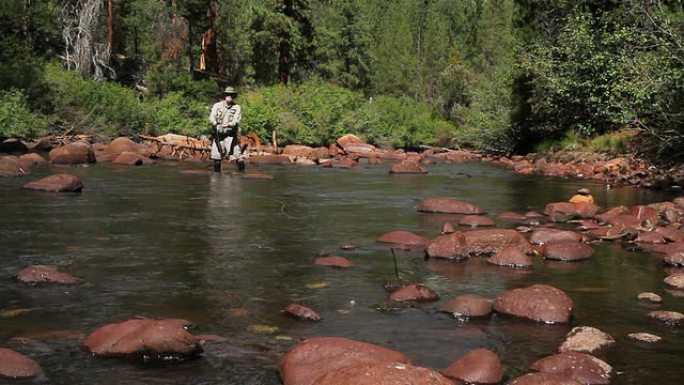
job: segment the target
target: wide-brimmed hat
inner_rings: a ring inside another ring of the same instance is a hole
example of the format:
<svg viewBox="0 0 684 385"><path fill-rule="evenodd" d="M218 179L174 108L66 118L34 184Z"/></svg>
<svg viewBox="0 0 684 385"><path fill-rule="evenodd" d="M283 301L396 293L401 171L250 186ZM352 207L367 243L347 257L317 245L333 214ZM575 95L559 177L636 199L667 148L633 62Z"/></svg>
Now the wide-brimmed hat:
<svg viewBox="0 0 684 385"><path fill-rule="evenodd" d="M237 90L233 87L226 87L223 92L223 94L229 94L236 95L238 94Z"/></svg>
<svg viewBox="0 0 684 385"><path fill-rule="evenodd" d="M588 189L586 188L581 188L577 190L577 193L583 195L590 195L591 193L592 192Z"/></svg>

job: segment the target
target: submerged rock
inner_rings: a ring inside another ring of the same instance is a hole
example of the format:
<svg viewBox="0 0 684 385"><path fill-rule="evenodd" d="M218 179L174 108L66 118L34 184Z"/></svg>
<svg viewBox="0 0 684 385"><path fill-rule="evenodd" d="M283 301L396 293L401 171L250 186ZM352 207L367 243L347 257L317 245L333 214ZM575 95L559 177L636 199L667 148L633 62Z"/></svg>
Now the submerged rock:
<svg viewBox="0 0 684 385"><path fill-rule="evenodd" d="M677 273L670 275L664 279L664 281L667 285L680 290L684 290L684 273Z"/></svg>
<svg viewBox="0 0 684 385"><path fill-rule="evenodd" d="M485 229L462 232L458 232L440 236L433 240L429 245L426 252L427 256L433 258L462 259L474 255L489 255L494 254L510 246L515 246L525 252L531 249L527 240L519 233L514 230L506 229Z"/></svg>
<svg viewBox="0 0 684 385"><path fill-rule="evenodd" d="M501 382L505 373L498 357L495 353L488 349L480 348L471 351L451 364L441 372L445 375L468 383L485 384L496 384Z"/></svg>
<svg viewBox="0 0 684 385"><path fill-rule="evenodd" d="M478 215L486 213L481 208L473 204L455 199L445 198L427 198L419 205L418 210L420 212L454 214Z"/></svg>
<svg viewBox="0 0 684 385"><path fill-rule="evenodd" d="M344 257L340 256L328 256L324 257L320 257L316 259L314 263L321 266L329 266L337 268L351 268L355 266L353 262Z"/></svg>
<svg viewBox="0 0 684 385"><path fill-rule="evenodd" d="M437 385L454 385L451 381L439 373L430 369L399 363L381 363L373 365L352 365L340 368L329 372L318 378L313 384L316 385L389 385L404 384Z"/></svg>
<svg viewBox="0 0 684 385"><path fill-rule="evenodd" d="M666 323L672 325L676 325L680 323L684 318L684 314L680 313L681 312L671 311L659 310L648 313L648 317L652 319Z"/></svg>
<svg viewBox="0 0 684 385"><path fill-rule="evenodd" d="M312 385L320 377L335 370L355 365L394 364L411 364L411 360L402 353L376 345L338 337L322 337L309 339L300 343L282 357L278 363L278 370L284 385Z"/></svg>
<svg viewBox="0 0 684 385"><path fill-rule="evenodd" d="M497 297L494 303L494 310L500 313L546 323L564 323L569 321L573 307L573 303L569 296L562 291L551 286L538 284L528 287L507 291Z"/></svg>
<svg viewBox="0 0 684 385"><path fill-rule="evenodd" d="M583 235L574 231L566 230L562 230L546 228L541 228L543 229L538 229L533 232L530 237L530 243L532 244L543 245L548 243L565 242L582 242L585 238Z"/></svg>
<svg viewBox="0 0 684 385"><path fill-rule="evenodd" d="M321 320L321 318L315 311L308 307L302 305L296 304L291 304L286 306L282 311L300 319L312 321L317 322Z"/></svg>
<svg viewBox="0 0 684 385"><path fill-rule="evenodd" d="M33 378L39 376L42 372L39 364L34 360L12 350L4 348L0 348L0 378L12 379L16 380Z"/></svg>
<svg viewBox="0 0 684 385"><path fill-rule="evenodd" d="M509 246L511 247L507 247L488 259L487 260L488 263L500 266L517 267L524 268L533 266L533 262L532 257L528 255L519 248L514 246Z"/></svg>
<svg viewBox="0 0 684 385"><path fill-rule="evenodd" d="M399 289L393 292L390 296L390 301L401 302L411 301L420 302L425 302L436 301L440 298L432 289L426 286L419 284L412 284Z"/></svg>
<svg viewBox="0 0 684 385"><path fill-rule="evenodd" d="M553 242L555 243L546 244L543 249L543 254L545 259L564 261L569 262L590 259L595 252L593 248L586 244L575 242Z"/></svg>
<svg viewBox="0 0 684 385"><path fill-rule="evenodd" d="M643 293L639 293L637 297L639 300L652 302L653 303L662 303L662 298L661 296L651 292L641 292Z"/></svg>
<svg viewBox="0 0 684 385"><path fill-rule="evenodd" d="M68 174L55 174L26 184L22 186L25 189L53 192L81 192L84 186L80 177L75 176Z"/></svg>
<svg viewBox="0 0 684 385"><path fill-rule="evenodd" d="M377 242L390 244L398 247L405 248L425 248L431 242L428 238L417 235L408 231L398 230L399 231L394 231L384 234L377 239Z"/></svg>
<svg viewBox="0 0 684 385"><path fill-rule="evenodd" d="M84 348L94 356L106 358L117 357L133 357L145 359L174 360L191 358L201 353L202 349L197 339L188 332L185 328L190 322L179 319L171 319L157 320L141 318L137 318L117 323L109 324L99 328L89 335L84 342Z"/></svg>
<svg viewBox="0 0 684 385"><path fill-rule="evenodd" d="M25 167L16 156L0 156L0 177L17 177L27 175L31 173L29 167Z"/></svg>
<svg viewBox="0 0 684 385"><path fill-rule="evenodd" d="M42 265L34 265L26 268L17 273L16 279L20 282L25 284L32 285L47 283L68 284L73 284L78 282L78 278L66 273L60 272L54 267Z"/></svg>
<svg viewBox="0 0 684 385"><path fill-rule="evenodd" d="M661 337L648 333L631 333L627 335L627 337L634 340L642 342L653 343L661 341L662 339Z"/></svg>
<svg viewBox="0 0 684 385"><path fill-rule="evenodd" d="M566 352L540 359L532 364L531 368L540 372L557 374L567 376L574 379L580 383L589 385L594 384L609 384L612 374L612 367L605 362L597 358L587 354L576 352Z"/></svg>
<svg viewBox="0 0 684 385"><path fill-rule="evenodd" d="M472 294L464 294L456 297L446 302L439 307L440 311L453 314L456 318L463 317L481 317L488 316L492 310L492 301L478 295Z"/></svg>
<svg viewBox="0 0 684 385"><path fill-rule="evenodd" d="M459 220L459 225L469 227L486 227L495 226L495 222L488 218L484 216L478 215L468 215Z"/></svg>
<svg viewBox="0 0 684 385"><path fill-rule="evenodd" d="M610 335L596 328L585 326L580 326L572 329L568 334L565 340L558 350L560 353L573 351L591 354L593 354L603 349L613 345L615 341Z"/></svg>

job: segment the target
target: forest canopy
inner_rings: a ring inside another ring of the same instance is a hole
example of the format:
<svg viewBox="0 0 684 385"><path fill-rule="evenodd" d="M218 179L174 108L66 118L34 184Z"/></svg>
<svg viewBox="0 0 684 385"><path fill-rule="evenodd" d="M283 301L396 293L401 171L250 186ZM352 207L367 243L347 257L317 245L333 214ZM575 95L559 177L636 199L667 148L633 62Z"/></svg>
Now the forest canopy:
<svg viewBox="0 0 684 385"><path fill-rule="evenodd" d="M225 85L237 86L245 113L243 132L254 132L267 141L274 129L285 143L327 144L343 133L354 133L377 145L411 148L426 144L508 153L599 143L610 150L612 141L595 139L613 135L639 141L639 150L657 159L684 159L684 13L682 1L648 0L132 0L4 0L0 12L0 137L33 137L50 132L79 131L105 136L175 133L197 136L208 133L208 108Z"/></svg>

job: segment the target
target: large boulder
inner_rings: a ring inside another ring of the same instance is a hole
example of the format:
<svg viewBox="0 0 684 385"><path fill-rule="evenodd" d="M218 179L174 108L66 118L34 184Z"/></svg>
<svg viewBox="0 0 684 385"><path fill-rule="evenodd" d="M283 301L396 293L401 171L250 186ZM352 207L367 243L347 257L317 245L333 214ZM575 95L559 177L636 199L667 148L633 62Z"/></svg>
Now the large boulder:
<svg viewBox="0 0 684 385"><path fill-rule="evenodd" d="M494 306L494 310L500 313L541 322L550 323L567 323L570 319L573 307L573 300L562 291L554 287L547 285L539 284L528 287L510 290L505 292L495 299Z"/></svg>
<svg viewBox="0 0 684 385"><path fill-rule="evenodd" d="M382 243L390 244L399 248L425 248L431 242L428 238L417 235L408 231L399 230L386 233L379 237L376 241Z"/></svg>
<svg viewBox="0 0 684 385"><path fill-rule="evenodd" d="M509 385L581 385L583 384L575 380L570 377L558 374L548 373L531 373L515 378Z"/></svg>
<svg viewBox="0 0 684 385"><path fill-rule="evenodd" d="M352 134L347 134L337 139L337 143L342 149L346 153L350 154L365 155L365 156L372 155L376 153L376 148L369 144L364 142L359 138Z"/></svg>
<svg viewBox="0 0 684 385"><path fill-rule="evenodd" d="M417 284L412 284L394 291L390 296L390 301L401 302L413 301L416 302L426 302L437 301L439 298L438 294L433 290L425 285Z"/></svg>
<svg viewBox="0 0 684 385"><path fill-rule="evenodd" d="M0 348L0 378L17 380L22 379L27 379L36 377L42 373L40 366L37 362L21 354L6 348Z"/></svg>
<svg viewBox="0 0 684 385"><path fill-rule="evenodd" d="M514 230L508 229L485 229L463 232L456 232L438 237L429 244L426 252L428 257L452 259L462 259L474 255L489 255L497 253L507 247L514 246L525 252L530 250L529 242L519 233Z"/></svg>
<svg viewBox="0 0 684 385"><path fill-rule="evenodd" d="M580 326L572 329L568 334L565 341L561 345L558 350L560 353L573 351L585 353L589 354L593 354L613 345L615 341L610 335L596 328L585 326Z"/></svg>
<svg viewBox="0 0 684 385"><path fill-rule="evenodd" d="M380 363L372 365L353 365L344 367L328 372L317 379L313 384L316 385L395 385L399 384L442 385L453 385L453 383L439 373L430 369L399 363Z"/></svg>
<svg viewBox="0 0 684 385"><path fill-rule="evenodd" d="M564 261L569 262L585 260L591 258L595 252L593 248L587 244L575 242L556 242L547 244L543 248L543 255L545 259Z"/></svg>
<svg viewBox="0 0 684 385"><path fill-rule="evenodd" d="M393 164L388 172L391 174L427 174L429 171L417 162L407 160L400 163Z"/></svg>
<svg viewBox="0 0 684 385"><path fill-rule="evenodd" d="M47 283L68 284L73 284L78 282L77 278L66 273L60 272L54 267L42 265L34 265L21 270L17 274L16 279L20 282L25 284L32 285Z"/></svg>
<svg viewBox="0 0 684 385"><path fill-rule="evenodd" d="M439 307L440 311L452 314L457 318L464 317L481 317L489 315L492 310L492 301L478 295L472 294L465 294L456 297L446 302Z"/></svg>
<svg viewBox="0 0 684 385"><path fill-rule="evenodd" d="M143 165L144 161L143 157L137 153L134 152L124 151L114 158L115 159L111 162L115 164L127 165L134 166L132 165L138 166Z"/></svg>
<svg viewBox="0 0 684 385"><path fill-rule="evenodd" d="M503 368L498 357L495 353L487 349L481 348L470 351L440 372L449 377L454 378L467 383L486 384L495 384L500 383L503 378L504 372Z"/></svg>
<svg viewBox="0 0 684 385"><path fill-rule="evenodd" d="M561 218L573 218L577 217L584 218L591 218L595 216L601 208L593 203L581 202L583 203L558 202L554 202L546 205L543 213L555 221L562 221Z"/></svg>
<svg viewBox="0 0 684 385"><path fill-rule="evenodd" d="M197 339L188 332L185 327L190 324L187 320L171 319L158 320L137 318L118 323L109 324L99 328L89 335L84 342L84 348L94 356L106 358L115 357L130 357L160 359L164 360L171 359L181 359L193 357L200 353L202 349Z"/></svg>
<svg viewBox="0 0 684 385"><path fill-rule="evenodd" d="M308 146L302 145L287 145L283 150L283 154L295 158L306 158L311 157L314 150L313 148ZM326 151L327 153L327 148Z"/></svg>
<svg viewBox="0 0 684 385"><path fill-rule="evenodd" d="M0 177L15 177L22 176L30 174L30 168L23 166L19 159L15 156L0 156Z"/></svg>
<svg viewBox="0 0 684 385"><path fill-rule="evenodd" d="M420 212L454 214L478 215L486 213L481 208L471 203L449 198L429 198L422 201L418 208L419 213Z"/></svg>
<svg viewBox="0 0 684 385"><path fill-rule="evenodd" d="M8 153L16 153L23 154L28 151L28 147L21 141L14 138L10 138L0 142L0 152Z"/></svg>
<svg viewBox="0 0 684 385"><path fill-rule="evenodd" d="M535 362L531 365L531 369L546 373L558 374L569 377L583 384L591 385L594 384L609 384L612 374L612 367L605 362L597 358L587 354L576 352L566 352L543 358Z"/></svg>
<svg viewBox="0 0 684 385"><path fill-rule="evenodd" d="M92 145L86 141L78 141L54 149L50 151L49 156L51 162L57 164L75 164L96 163L96 157Z"/></svg>
<svg viewBox="0 0 684 385"><path fill-rule="evenodd" d="M141 147L140 144L134 142L130 139L126 137L118 137L110 142L105 148L104 151L109 154L113 155L117 155L121 154L125 152L139 153Z"/></svg>
<svg viewBox="0 0 684 385"><path fill-rule="evenodd" d="M397 363L402 364L411 364L411 360L402 353L376 345L338 337L321 337L309 339L300 343L282 357L278 363L278 370L283 381L283 385L312 385L320 377L335 370L353 365L367 365Z"/></svg>
<svg viewBox="0 0 684 385"><path fill-rule="evenodd" d="M43 157L36 153L29 153L19 156L19 162L20 166L24 169L29 169L32 167L42 164L47 163L47 162Z"/></svg>
<svg viewBox="0 0 684 385"><path fill-rule="evenodd" d="M500 266L517 267L524 268L533 266L533 262L532 258L519 248L515 246L510 246L503 249L491 257L487 259L488 263Z"/></svg>
<svg viewBox="0 0 684 385"><path fill-rule="evenodd" d="M26 184L21 187L27 189L54 192L79 192L84 188L83 183L80 177L68 174L55 174Z"/></svg>
<svg viewBox="0 0 684 385"><path fill-rule="evenodd" d="M253 155L245 159L249 164L264 165L270 165L289 164L293 161L286 155Z"/></svg>

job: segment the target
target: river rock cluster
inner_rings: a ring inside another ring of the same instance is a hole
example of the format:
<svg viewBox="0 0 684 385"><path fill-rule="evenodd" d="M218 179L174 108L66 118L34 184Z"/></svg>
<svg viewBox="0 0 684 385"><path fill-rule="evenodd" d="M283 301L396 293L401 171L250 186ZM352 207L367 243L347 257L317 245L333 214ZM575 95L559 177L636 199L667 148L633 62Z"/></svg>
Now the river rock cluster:
<svg viewBox="0 0 684 385"><path fill-rule="evenodd" d="M589 201L548 203L542 212L489 214L476 204L447 197L434 197L423 200L416 209L422 215L445 215L441 233L431 237L393 228L377 237L377 242L394 250L410 250L423 252L427 260L434 259L456 264L471 258L481 258L495 268L517 270L534 269L536 260L576 265L595 256L594 243L615 243L647 250L659 256L671 273L663 282L662 290L684 290L684 232L684 196L670 201L635 206L601 207ZM317 165L333 168L355 168L362 164L381 164L386 160L391 160L390 174L427 174L425 165L437 161L460 163L475 160L498 163L524 174L537 173L566 177L591 178L615 185L628 184L644 187L662 187L680 182L682 173L674 172L666 176L637 158L574 157L565 153L510 158L485 156L465 151L429 149L420 153L379 149L352 135L345 135L329 146L316 148L292 144L281 149L261 145L255 137L244 140L251 148L249 163L254 165L279 164ZM346 385L412 383L446 385L457 383L497 384L504 380L506 372L496 352L485 348L474 349L444 368L438 369L417 366L406 354L380 346L339 337L316 337L300 342L278 361L278 370L285 385ZM575 305L571 297L560 288L540 283L508 290L491 299L475 293L440 293L421 282L406 283L398 281L386 286L388 302L422 307L437 301L437 309L466 323L471 318L499 315L529 322L551 324L571 322ZM30 176L33 168L49 161L54 165L85 165L102 162L133 166L152 164L158 159L204 160L207 152L196 151L197 142L171 146L159 141L137 143L127 138L118 138L105 145L82 140L56 147L46 140L28 145L13 139L4 141L0 149L10 155L0 156L0 177ZM220 338L216 336L194 336L189 331L190 321L175 319L153 319L138 317L105 324L92 332L83 340L82 348L95 357L174 361L196 358L202 354L202 343ZM590 326L580 326L572 329L555 352L528 364L531 372L511 380L510 384L523 385L546 384L608 384L614 374L610 365L598 357L617 342L611 335ZM40 365L30 358L12 350L0 348L0 377L13 379L36 378L42 374ZM26 285L80 285L81 280L51 266L33 265L16 273L16 281ZM26 183L23 188L53 192L80 192L84 185L79 177L60 172ZM326 322L320 314L304 304L292 303L282 309L283 314L305 321ZM322 253L313 263L323 268L354 269L358 263L345 257ZM659 308L643 315L657 322L675 326L684 320L684 314ZM660 341L663 337L640 331L632 331L623 337L649 343ZM647 301L656 306L667 305L657 293L635 293L635 301ZM254 179L269 179L267 174L254 173ZM358 246L350 243L342 249L351 250Z"/></svg>

